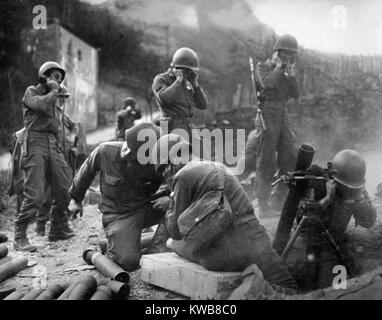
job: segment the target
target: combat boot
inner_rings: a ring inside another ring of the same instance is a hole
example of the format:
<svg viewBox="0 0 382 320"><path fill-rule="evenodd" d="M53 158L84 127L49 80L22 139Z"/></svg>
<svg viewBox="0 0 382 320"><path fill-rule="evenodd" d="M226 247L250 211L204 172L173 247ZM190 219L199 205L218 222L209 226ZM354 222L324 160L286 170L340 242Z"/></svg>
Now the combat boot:
<svg viewBox="0 0 382 320"><path fill-rule="evenodd" d="M166 243L170 236L165 224L159 224L155 233L152 239L151 243L146 252L148 254L161 253L168 252L172 251L166 246Z"/></svg>
<svg viewBox="0 0 382 320"><path fill-rule="evenodd" d="M27 230L28 224L22 224L20 225L16 224L15 227L14 249L20 251L33 252L37 250L36 246L30 244L28 239L27 236Z"/></svg>
<svg viewBox="0 0 382 320"><path fill-rule="evenodd" d="M43 237L45 236L46 226L46 222L44 221L37 221L36 230L37 235Z"/></svg>
<svg viewBox="0 0 382 320"><path fill-rule="evenodd" d="M64 230L65 229L64 225L66 224L62 224L58 225L52 224L50 230L48 237L48 240L52 242L58 241L61 240L66 240L72 238L74 235L74 233L69 233Z"/></svg>
<svg viewBox="0 0 382 320"><path fill-rule="evenodd" d="M66 233L73 234L74 236L74 232L71 228L68 221L67 221L63 223L62 228Z"/></svg>

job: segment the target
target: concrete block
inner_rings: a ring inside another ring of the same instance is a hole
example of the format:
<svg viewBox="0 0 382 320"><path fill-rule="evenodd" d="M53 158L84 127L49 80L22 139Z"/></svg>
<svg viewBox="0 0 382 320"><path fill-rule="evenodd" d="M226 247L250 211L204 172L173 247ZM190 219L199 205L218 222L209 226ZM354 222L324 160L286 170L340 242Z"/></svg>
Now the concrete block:
<svg viewBox="0 0 382 320"><path fill-rule="evenodd" d="M142 269L141 278L143 281L162 288L183 295L192 299L212 299L216 300L223 299L227 299L230 294L241 282L241 272L213 272L209 271L200 265L191 262L181 257L175 253L165 253L146 255L142 256L140 264Z"/></svg>

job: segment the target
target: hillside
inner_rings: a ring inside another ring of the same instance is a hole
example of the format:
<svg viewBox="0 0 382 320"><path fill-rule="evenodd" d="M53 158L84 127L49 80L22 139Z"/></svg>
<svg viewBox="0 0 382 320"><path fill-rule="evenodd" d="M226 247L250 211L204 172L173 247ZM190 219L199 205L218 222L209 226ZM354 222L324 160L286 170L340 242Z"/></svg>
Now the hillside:
<svg viewBox="0 0 382 320"><path fill-rule="evenodd" d="M131 1L125 0L110 0L104 5L120 20L138 27L144 31L143 46L163 58L165 68L170 61L172 53L180 46L190 46L198 52L202 66L201 81L208 94L210 105L209 112L198 120L214 121L214 113L228 111L233 109L250 107L252 95L248 62L248 57L252 56L257 61L265 60L271 55L274 43L277 36L270 26L264 25L244 0L216 0L212 1L192 0L170 0L166 1L154 0ZM301 48L297 63L298 79L301 91L300 100L291 102L291 116L300 140L315 144L326 153L345 147L360 146L364 142L373 143L377 135L381 134L382 57L347 56L340 54L329 54ZM248 123L241 127L251 127ZM330 147L328 143L330 137Z"/></svg>
<svg viewBox="0 0 382 320"><path fill-rule="evenodd" d="M48 1L40 0L31 3L43 3L51 7L50 12L73 30L75 34L99 49L100 55L99 89L97 93L103 124L111 123L115 110L125 95L135 95L146 112L153 112L157 110L151 91L151 84L154 76L168 67L172 54L178 47L187 46L194 48L199 54L202 67L200 81L207 93L210 102L208 113L197 113L195 121L199 124L214 122L216 113L227 112L238 109L251 108L252 94L248 61L250 55L257 61L265 60L271 55L276 35L272 28L262 23L244 0L216 0L212 1L194 0L110 0L99 5L92 6L88 3L77 1L63 2L54 0ZM299 140L313 143L323 150L331 152L343 147L360 146L365 143L375 143L375 138L381 136L382 110L381 94L382 80L382 58L351 56L318 52L301 47L297 63L297 74L302 96L296 101L292 101L290 110L293 123L298 133ZM9 57L14 58L12 74L14 86L19 86L12 97L7 90L4 102L0 102L3 114L10 114L10 101L19 101L27 83L32 81L32 74L28 71L28 77L23 76L23 70L31 70L28 56L16 55L14 50ZM4 67L1 80L5 88L9 87L8 67ZM9 130L10 124L21 117L20 112L5 120L3 125ZM7 23L20 29L28 24L23 19L19 25ZM253 123L246 121L240 127L251 128ZM10 38L15 44L18 38ZM23 64L28 67L18 68ZM235 126L242 119L237 119ZM11 1L7 0L9 9ZM234 116L240 113L231 112Z"/></svg>

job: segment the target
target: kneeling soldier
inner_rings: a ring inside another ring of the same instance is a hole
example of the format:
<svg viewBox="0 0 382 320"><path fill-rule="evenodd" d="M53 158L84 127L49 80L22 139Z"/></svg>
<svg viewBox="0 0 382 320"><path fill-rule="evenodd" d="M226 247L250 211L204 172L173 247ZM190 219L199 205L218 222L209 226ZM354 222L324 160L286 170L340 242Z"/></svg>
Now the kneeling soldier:
<svg viewBox="0 0 382 320"><path fill-rule="evenodd" d="M350 278L356 276L361 272L360 267L351 254L349 246L350 238L346 231L348 225L352 217L354 217L356 226L360 225L366 228L372 227L376 220L376 211L365 188L365 179L366 165L364 160L356 150L345 149L337 153L333 159L332 166L335 171L334 178L326 182L315 182L314 187L314 193L317 203L316 216L320 218L322 225L315 220L308 223L302 228L302 232L295 243L286 260L297 281L301 281L301 285L309 289L324 288L330 286L335 276L332 269L337 265L342 265L346 268L347 274ZM288 197L284 205L273 245L274 249L280 254L286 248L294 218L301 221L300 211L301 205L300 201L295 201L304 193L306 188L297 187L291 190L296 196ZM319 177L323 169L317 165L312 165L308 170ZM331 234L332 241L328 241L327 233ZM322 226L326 229L324 233Z"/></svg>
<svg viewBox="0 0 382 320"><path fill-rule="evenodd" d="M107 142L102 144L95 149L84 163L76 176L70 189L71 202L69 208L70 212L82 214L82 201L96 174L100 172L100 186L102 197L99 208L103 215L102 221L108 242L107 251L108 256L127 271L132 271L138 268L141 255L140 243L142 230L148 227L159 223L164 217L167 207L162 199L153 205L148 199L157 191L162 182L162 178L156 173L153 165L148 162L143 164L140 151L146 141L139 140L139 134L141 130L150 135L149 142L153 142L151 148L159 138L161 132L154 124L143 123L126 130L125 142ZM160 224L151 243L151 253L164 249L167 238L167 231L164 224ZM170 200L167 196L167 205Z"/></svg>
<svg viewBox="0 0 382 320"><path fill-rule="evenodd" d="M160 138L153 150L153 155L156 169L168 173L172 180L172 201L166 216L167 229L174 240L171 245L172 249L182 256L192 261L203 265L206 269L214 271L241 271L252 264L256 264L263 273L265 279L273 284L286 287L297 287L287 268L281 264L281 260L277 254L271 247L269 238L263 226L259 224L250 201L237 178L227 172L227 168L222 164L214 162L201 160L194 156L189 156L190 145L179 136L174 134L169 134ZM211 234L216 232L222 219L214 215L209 226L201 222L216 210L222 201L232 212L232 217L223 223L229 225L212 239ZM205 232L199 233L200 239L194 236L190 242L184 230L195 228L200 230L204 227ZM195 243L204 243L196 248ZM184 224L182 228L180 222L183 218ZM186 215L195 219L185 219Z"/></svg>

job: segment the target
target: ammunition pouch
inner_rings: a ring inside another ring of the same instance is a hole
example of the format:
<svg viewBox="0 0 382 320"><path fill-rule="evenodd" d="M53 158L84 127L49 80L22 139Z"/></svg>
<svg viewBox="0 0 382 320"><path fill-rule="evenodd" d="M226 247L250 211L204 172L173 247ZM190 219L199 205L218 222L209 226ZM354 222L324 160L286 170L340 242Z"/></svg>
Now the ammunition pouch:
<svg viewBox="0 0 382 320"><path fill-rule="evenodd" d="M12 153L10 162L9 179L9 184L7 192L9 196L21 193L23 188L23 176L22 171L20 167L20 163L23 157L26 157L28 153L27 147L28 133L29 129L34 123L37 119L38 115L35 113L32 118L28 125L13 134L14 140Z"/></svg>
<svg viewBox="0 0 382 320"><path fill-rule="evenodd" d="M16 140L15 141L16 146L15 146L16 148L18 144L21 149L21 155L22 157L27 156L27 145L28 135L28 131L26 128L22 128L22 129L16 132L15 135Z"/></svg>
<svg viewBox="0 0 382 320"><path fill-rule="evenodd" d="M20 167L20 162L23 156L27 154L26 146L26 142L25 133L27 132L24 128L14 133L14 137L13 148L10 162L9 179L9 184L7 192L9 196L21 193L23 186L23 176Z"/></svg>

